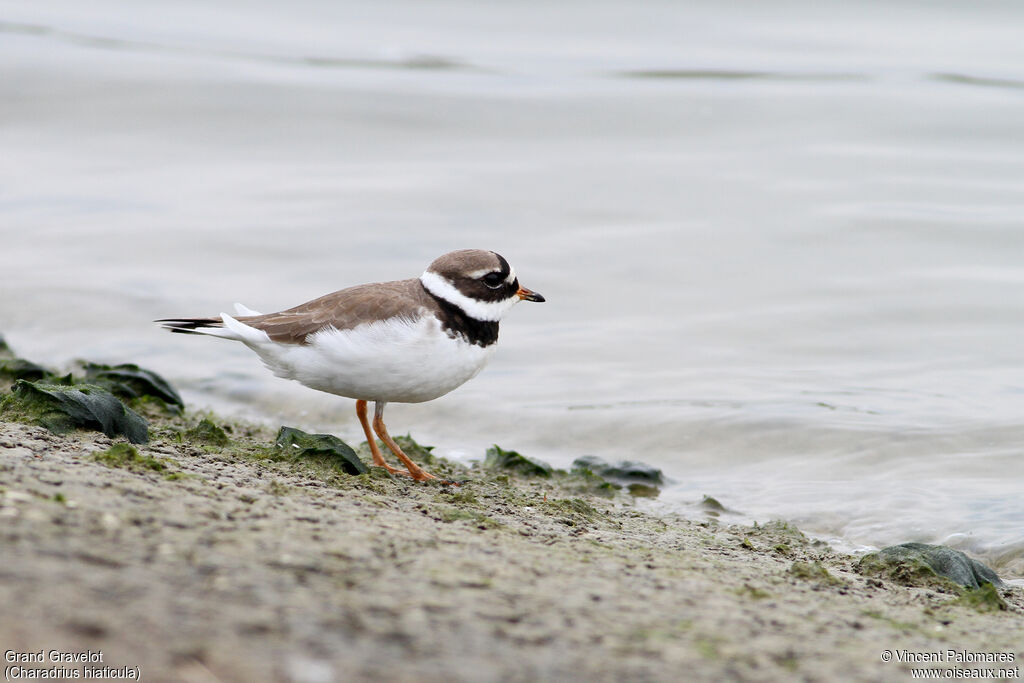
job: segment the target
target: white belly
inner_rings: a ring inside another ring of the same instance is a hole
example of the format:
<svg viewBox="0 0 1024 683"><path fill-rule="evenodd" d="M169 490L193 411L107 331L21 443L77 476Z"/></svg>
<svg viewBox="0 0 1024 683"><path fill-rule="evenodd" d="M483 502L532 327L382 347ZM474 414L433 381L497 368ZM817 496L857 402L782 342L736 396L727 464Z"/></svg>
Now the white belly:
<svg viewBox="0 0 1024 683"><path fill-rule="evenodd" d="M290 345L271 342L246 342L277 376L295 380L313 389L361 400L411 403L428 401L448 393L476 375L485 365L495 346L481 347L447 335L436 318L428 316L417 320L397 318L362 325L350 330L324 330L310 337L308 345Z"/></svg>

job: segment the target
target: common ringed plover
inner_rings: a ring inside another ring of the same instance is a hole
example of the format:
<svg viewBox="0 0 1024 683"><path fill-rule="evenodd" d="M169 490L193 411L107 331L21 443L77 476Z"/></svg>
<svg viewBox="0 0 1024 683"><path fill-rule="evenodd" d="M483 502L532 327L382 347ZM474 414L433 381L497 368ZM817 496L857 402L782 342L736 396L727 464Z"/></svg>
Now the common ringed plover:
<svg viewBox="0 0 1024 683"><path fill-rule="evenodd" d="M479 373L496 347L500 319L518 300L545 302L542 295L520 286L514 269L496 252L481 250L458 250L437 258L419 278L350 287L277 313L260 314L236 303L236 317L223 313L219 317L158 319L172 332L206 335L240 341L256 353L276 376L295 380L310 388L356 400L356 411L372 452L373 464L419 481L436 478L411 461L390 436L382 418L388 402L415 403L433 400L451 391ZM372 435L366 412L369 400L375 402L373 429L407 469L396 469L386 463Z"/></svg>

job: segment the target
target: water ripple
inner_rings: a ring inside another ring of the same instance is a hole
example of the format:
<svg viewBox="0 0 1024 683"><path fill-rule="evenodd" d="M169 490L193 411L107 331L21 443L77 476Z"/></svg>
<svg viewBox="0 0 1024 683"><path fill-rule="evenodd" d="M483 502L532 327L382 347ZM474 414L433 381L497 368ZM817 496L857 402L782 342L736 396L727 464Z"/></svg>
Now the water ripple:
<svg viewBox="0 0 1024 683"><path fill-rule="evenodd" d="M680 69L649 69L631 70L615 72L613 76L622 78L639 79L720 80L762 80L785 81L829 82L866 81L871 79L868 75L855 73L792 73L750 70L700 69Z"/></svg>
<svg viewBox="0 0 1024 683"><path fill-rule="evenodd" d="M1002 78L982 77L959 73L931 73L928 77L932 80L949 83L994 88L1024 90L1024 80Z"/></svg>
<svg viewBox="0 0 1024 683"><path fill-rule="evenodd" d="M188 48L152 42L92 35L58 29L43 25L0 21L0 33L4 33L47 37L71 44L95 48L136 52L157 52L221 58L244 61L327 68L357 69L361 68L382 69L445 71L459 70L481 70L457 59L438 55L416 54L407 57L390 59L383 58L343 57L250 53L224 50Z"/></svg>

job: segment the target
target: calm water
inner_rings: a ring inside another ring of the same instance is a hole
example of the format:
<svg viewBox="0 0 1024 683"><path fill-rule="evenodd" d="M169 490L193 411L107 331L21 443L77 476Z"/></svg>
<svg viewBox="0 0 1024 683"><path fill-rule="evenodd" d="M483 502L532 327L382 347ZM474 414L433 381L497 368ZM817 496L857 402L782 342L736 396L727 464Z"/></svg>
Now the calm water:
<svg viewBox="0 0 1024 683"><path fill-rule="evenodd" d="M1020 3L862 2L618 3L306 2L0 1L0 229L4 240L0 329L22 355L57 366L78 358L140 362L169 376L193 406L361 438L351 403L275 379L240 345L164 334L148 321L161 316L217 314L237 300L260 310L280 309L347 285L415 276L436 256L453 248L482 247L501 251L550 303L518 306L503 325L501 349L483 375L436 403L389 407L389 424L459 458L476 458L494 441L563 466L582 454L646 460L663 467L675 483L654 505L693 512L703 493L715 496L742 520L783 518L849 549L907 541L944 542L980 554L1009 578L1024 578L1024 46Z"/></svg>

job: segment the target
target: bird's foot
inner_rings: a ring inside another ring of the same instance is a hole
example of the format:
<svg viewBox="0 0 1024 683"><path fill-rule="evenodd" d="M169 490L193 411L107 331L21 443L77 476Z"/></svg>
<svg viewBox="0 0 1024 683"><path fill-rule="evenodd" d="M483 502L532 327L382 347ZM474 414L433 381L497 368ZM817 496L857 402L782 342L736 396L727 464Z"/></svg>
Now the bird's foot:
<svg viewBox="0 0 1024 683"><path fill-rule="evenodd" d="M461 486L463 482L444 479L430 473L416 466L410 470L403 470L384 465L391 474L412 478L414 481L423 482L431 480L435 480L440 484L446 486Z"/></svg>
<svg viewBox="0 0 1024 683"><path fill-rule="evenodd" d="M412 478L414 476L409 471L393 467L382 461L380 462L374 462L373 467L380 467L386 470L391 475L403 476Z"/></svg>
<svg viewBox="0 0 1024 683"><path fill-rule="evenodd" d="M405 473L416 481L425 481L439 478L427 472L413 463L409 463L409 470Z"/></svg>
<svg viewBox="0 0 1024 683"><path fill-rule="evenodd" d="M462 482L444 479L430 473L418 467L410 467L410 476L417 481L421 481L436 480L439 484L447 486L461 486Z"/></svg>

